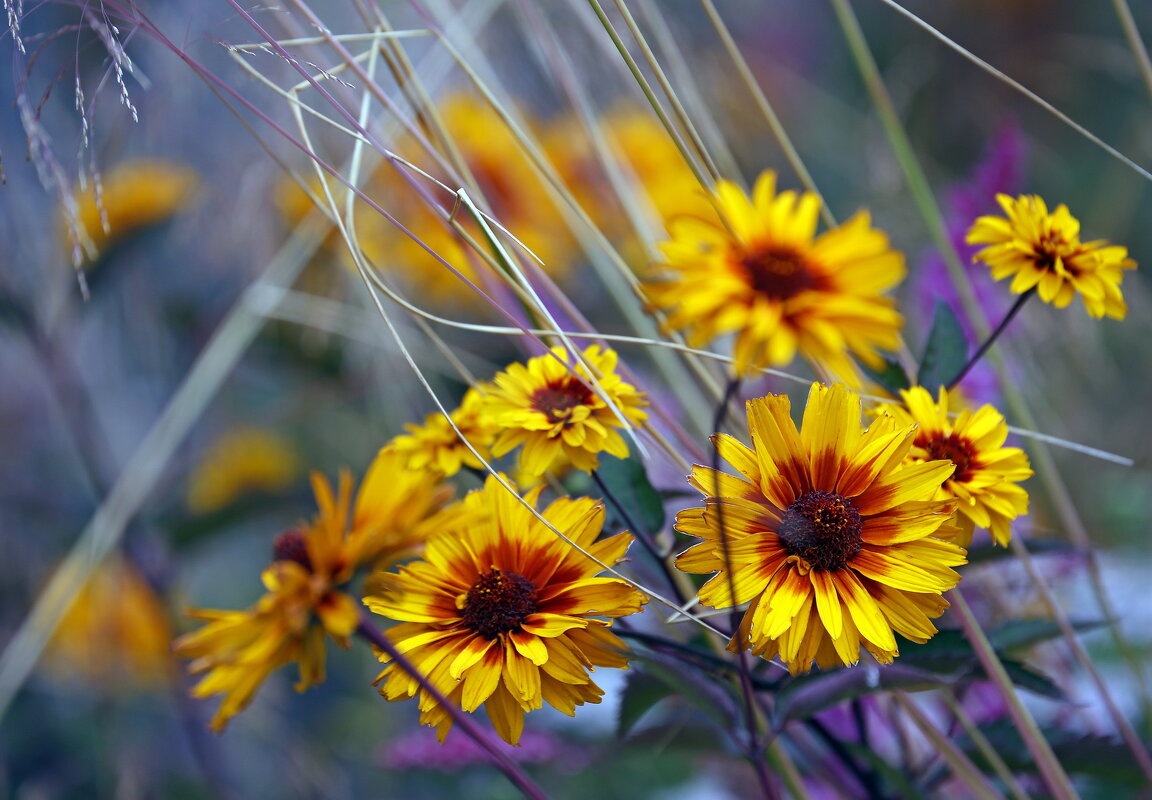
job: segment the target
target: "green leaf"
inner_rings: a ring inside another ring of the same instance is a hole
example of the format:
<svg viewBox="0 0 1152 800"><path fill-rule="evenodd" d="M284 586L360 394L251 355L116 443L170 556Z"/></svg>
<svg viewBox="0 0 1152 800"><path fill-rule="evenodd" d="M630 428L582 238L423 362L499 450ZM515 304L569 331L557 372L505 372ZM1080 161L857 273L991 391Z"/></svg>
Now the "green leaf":
<svg viewBox="0 0 1152 800"><path fill-rule="evenodd" d="M1027 648L1044 641L1060 637L1063 633L1056 621L1047 619L1027 619L1010 621L989 632L988 637L994 648L998 651L1008 652ZM1072 628L1077 631L1086 631L1098 628L1107 623L1101 620L1071 621Z"/></svg>
<svg viewBox="0 0 1152 800"><path fill-rule="evenodd" d="M1021 539L1029 553L1036 555L1057 554L1075 554L1079 552L1078 548L1067 541L1051 538ZM967 550L968 564L986 563L1008 557L1015 558L1013 551L1009 548L997 546L989 540L980 544L969 546Z"/></svg>
<svg viewBox="0 0 1152 800"><path fill-rule="evenodd" d="M1006 672L1014 685L1054 700L1067 700L1067 695L1050 677L1019 660L1001 657L1001 662Z"/></svg>
<svg viewBox="0 0 1152 800"><path fill-rule="evenodd" d="M629 675L620 700L617 722L617 735L621 738L627 737L639 720L650 710L661 701L673 695L673 690L668 684L647 672L636 671Z"/></svg>
<svg viewBox="0 0 1152 800"><path fill-rule="evenodd" d="M1071 774L1100 778L1112 785L1145 786L1145 776L1125 745L1114 739L1091 735L1080 735L1049 726L1045 731L1045 735L1062 766ZM980 727L994 749L1013 772L1035 772L1036 768L1029 751L1010 721L1000 720ZM960 744L978 766L987 769L987 765L978 751L962 736ZM1121 792L1113 796L1122 797L1131 795Z"/></svg>
<svg viewBox="0 0 1152 800"><path fill-rule="evenodd" d="M861 364L863 371L882 388L895 395L901 390L909 388L911 384L909 377L901 364L894 359L884 358L882 368L875 369L865 364Z"/></svg>
<svg viewBox="0 0 1152 800"><path fill-rule="evenodd" d="M774 710L776 728L782 727L788 720L803 719L848 700L887 690L923 691L939 687L949 682L938 675L926 670L913 668L904 663L881 667L868 665L817 672L795 678L777 694Z"/></svg>
<svg viewBox="0 0 1152 800"><path fill-rule="evenodd" d="M653 534L664 528L665 516L663 500L659 492L654 489L648 479L642 462L638 458L619 459L609 456L604 456L596 472L612 494L626 510L633 521L644 529L643 533ZM610 514L614 512L612 502L605 502Z"/></svg>
<svg viewBox="0 0 1152 800"><path fill-rule="evenodd" d="M956 376L966 363L968 346L962 327L951 308L943 301L937 300L934 311L932 326L929 333L923 357L918 368L918 383L934 395L939 387L945 385Z"/></svg>
<svg viewBox="0 0 1152 800"><path fill-rule="evenodd" d="M618 730L623 737L648 710L666 697L681 700L710 718L720 730L728 730L738 723L738 709L735 688L726 680L719 680L704 671L688 667L682 663L650 652L633 651L633 667L625 693L633 691L634 697L622 700L618 721ZM635 689L631 689L633 681L639 681Z"/></svg>
<svg viewBox="0 0 1152 800"><path fill-rule="evenodd" d="M987 676L962 631L958 629L942 629L925 644L902 645L900 664L942 676L948 683L960 680L986 680ZM1005 656L1005 649L1012 650L1049 638L1050 631L1043 625L1029 626L1010 623L997 629L1004 647L994 647L1010 678L1015 685L1053 699L1066 699L1063 690L1049 677L1021 661ZM993 640L998 633L992 632L988 636ZM1086 626L1093 626L1097 623L1077 623Z"/></svg>

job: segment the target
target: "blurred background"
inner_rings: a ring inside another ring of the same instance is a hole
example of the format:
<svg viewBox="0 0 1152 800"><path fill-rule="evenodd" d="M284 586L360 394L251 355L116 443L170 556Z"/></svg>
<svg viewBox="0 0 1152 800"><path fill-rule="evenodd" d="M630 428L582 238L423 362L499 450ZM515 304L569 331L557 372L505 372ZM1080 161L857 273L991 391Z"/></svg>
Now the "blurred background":
<svg viewBox="0 0 1152 800"><path fill-rule="evenodd" d="M0 441L0 642L11 642L49 580L118 480L141 493L119 544L91 578L68 587L76 600L0 719L0 794L19 798L398 797L514 797L514 791L460 736L439 747L410 703L386 704L369 686L378 666L362 648L329 650L327 683L301 696L292 691L293 671L277 673L221 737L206 729L212 705L188 699L184 666L170 655L171 638L190 629L185 607L242 608L256 600L274 536L314 512L307 472L362 471L382 444L434 409L383 325L342 247L292 176L311 177L309 158L273 126L300 137L289 104L256 77L287 87L301 77L273 53L227 49L261 36L225 2L152 2L140 6L168 42L68 2L24 6L22 57L10 32L0 39L0 128ZM1152 321L1146 265L1152 263L1152 202L1145 179L881 2L858 2L855 9L901 119L957 242L976 215L995 212L994 193L1034 193L1072 208L1085 237L1121 243L1142 266L1123 283L1130 311L1123 323L1032 302L1002 340L1009 368L1044 433L1132 458L1128 468L1057 447L1052 452L1136 661L1146 663L1150 645L1148 401L1152 396ZM429 2L381 4L395 29L441 27L566 170L565 179L633 269L643 271L655 240L615 231L604 176L580 169L590 145L572 98L618 142L661 213L657 182L676 150L650 133L654 117L597 19L583 3ZM750 67L838 219L865 207L908 258L909 278L898 292L913 350L923 343L934 302L953 293L830 5L802 0L729 0L720 9ZM1152 164L1152 98L1110 3L1066 0L925 0L904 5L1141 164ZM621 676L601 675L609 697L573 718L539 711L517 756L555 797L718 798L751 796L751 774L690 701L670 699L621 733ZM764 167L780 170L782 187L799 185L698 2L629 2L705 135L728 144L727 165L749 184ZM515 171L468 77L426 36L405 40L405 51L420 67L502 219L517 218L574 304L602 331L630 331L552 209L537 218L514 205L534 179L526 169L512 192L481 171L487 158ZM447 316L501 322L493 310L464 297L378 218L360 232L409 299ZM1100 619L1086 553L1064 545L1039 561L1073 619ZM441 328L444 346L482 378L523 354L516 340ZM1097 630L1085 640L1125 711L1147 733L1138 684L1108 635ZM1070 727L1083 737L1111 732L1094 694L1062 654L1045 661L1076 707ZM393 314L435 386L456 402L464 389L446 359L405 314ZM1033 478L1033 511L1017 534L1066 542L1054 509ZM244 6L279 39L314 35L294 3L289 10ZM993 581L1026 607L1036 599L1020 569L972 567L974 586ZM309 6L334 33L362 32L361 4L316 1ZM419 202L403 188L380 186L381 204L420 230ZM973 269L973 282L993 321L1009 306L1008 292ZM321 157L343 164L349 137L328 128L310 143ZM371 129L419 164L418 151L382 113ZM340 61L323 47L299 51L314 75ZM325 82L337 96L360 97L363 81L345 74ZM120 42L136 68L121 81L107 36ZM553 71L560 51L581 83L576 94ZM997 402L995 386L976 375L967 389L981 400ZM674 487L669 465L655 464L649 475L658 488ZM1152 5L1135 3L1135 24L1152 32ZM643 349L622 350L643 374L654 374ZM669 413L706 419L709 411L680 408L669 392ZM82 219L90 241L78 241L69 219ZM1055 714L1053 701L1031 695L1041 714ZM307 87L300 97L319 106L321 94Z"/></svg>

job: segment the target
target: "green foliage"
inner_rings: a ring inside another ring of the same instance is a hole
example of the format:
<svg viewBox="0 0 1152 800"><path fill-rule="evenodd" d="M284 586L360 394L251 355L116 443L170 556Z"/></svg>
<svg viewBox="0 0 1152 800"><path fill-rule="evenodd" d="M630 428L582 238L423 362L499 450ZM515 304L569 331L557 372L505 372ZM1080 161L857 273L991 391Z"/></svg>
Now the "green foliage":
<svg viewBox="0 0 1152 800"><path fill-rule="evenodd" d="M949 681L938 673L897 663L886 667L862 666L815 672L794 678L776 695L774 710L774 725L778 729L791 720L804 719L846 701L888 690L922 691L946 685Z"/></svg>
<svg viewBox="0 0 1152 800"><path fill-rule="evenodd" d="M918 383L934 394L940 386L946 386L965 365L968 346L964 332L952 309L945 302L937 300L934 310L933 319L923 355L918 368Z"/></svg>
<svg viewBox="0 0 1152 800"><path fill-rule="evenodd" d="M609 456L603 456L597 473L614 496L621 503L638 526L642 526L645 533L655 533L663 528L665 520L664 504L660 493L651 486L642 462L634 457L622 460ZM611 504L608 505L610 515L614 513Z"/></svg>
<svg viewBox="0 0 1152 800"><path fill-rule="evenodd" d="M909 377L901 364L893 358L883 358L883 367L876 369L863 364L862 368L867 375L880 386L895 396L901 389L907 389L911 384Z"/></svg>
<svg viewBox="0 0 1152 800"><path fill-rule="evenodd" d="M1143 773L1124 744L1111 738L1073 733L1050 727L1044 733L1062 766L1072 775L1089 776L1117 789L1123 797L1133 796L1120 787L1134 787L1144 785ZM982 731L994 749L1013 772L1035 772L1036 768L1030 753L1013 725L1006 719L982 727ZM967 750L975 763L982 768L988 768L977 750L962 738L960 745Z"/></svg>
<svg viewBox="0 0 1152 800"><path fill-rule="evenodd" d="M671 696L673 691L670 685L646 671L634 671L629 676L624 690L621 695L618 713L617 734L622 738L627 737L641 717L661 701Z"/></svg>

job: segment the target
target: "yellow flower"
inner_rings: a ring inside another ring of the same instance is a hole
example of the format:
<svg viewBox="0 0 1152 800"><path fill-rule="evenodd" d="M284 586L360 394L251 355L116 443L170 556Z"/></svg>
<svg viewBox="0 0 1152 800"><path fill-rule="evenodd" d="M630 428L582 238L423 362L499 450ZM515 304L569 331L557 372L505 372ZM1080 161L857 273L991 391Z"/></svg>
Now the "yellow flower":
<svg viewBox="0 0 1152 800"><path fill-rule="evenodd" d="M208 623L202 628L177 640L175 647L178 654L191 659L190 671L195 674L206 673L192 691L193 697L204 698L220 694L224 698L211 723L213 730L221 731L232 717L245 708L268 675L289 663L298 662L299 675L295 690L303 691L324 679L325 641L326 633L345 648L359 621L358 606L350 595L333 589L325 581L314 576L305 565L290 560L277 560L263 572L262 579L267 591L253 607L244 611L196 609L188 614Z"/></svg>
<svg viewBox="0 0 1152 800"><path fill-rule="evenodd" d="M860 398L842 385L812 385L799 432L791 419L789 398L775 394L747 403L752 449L723 433L713 438L721 456L737 470L739 477L696 466L689 482L705 496L705 508L679 512L676 527L680 532L705 539L680 555L675 564L688 573L719 572L698 591L702 604L718 609L750 602L733 645L769 658L777 654L794 674L807 671L814 659L820 667L856 664L862 646L884 664L899 654L894 632L921 643L937 632L931 621L949 605L940 595L960 580L953 567L966 562L963 548L935 537L950 535L951 505L934 497L954 467L945 460L911 464L905 462L916 430L883 415L862 431ZM731 571L723 553L726 537Z"/></svg>
<svg viewBox="0 0 1152 800"><path fill-rule="evenodd" d="M326 636L345 648L359 621L359 604L343 589L361 566L385 566L415 551L427 536L452 520L455 514L435 514L451 495L451 489L440 485L440 473L404 470L398 454L385 450L379 454L367 472L353 506L351 476L343 471L335 494L327 480L315 473L312 480L319 512L312 521L278 536L274 544L273 563L261 574L267 593L252 607L243 611L195 610L190 614L209 623L175 643L178 654L193 659L190 669L195 674L206 673L192 691L199 698L220 694L225 697L212 722L213 729L222 730L230 718L247 706L258 687L271 672L293 661L299 664L298 692L323 680Z"/></svg>
<svg viewBox="0 0 1152 800"><path fill-rule="evenodd" d="M466 393L459 407L450 414L451 420L459 431L459 436L442 413L436 412L427 415L423 425L404 424L408 433L394 438L388 447L404 455L405 469L437 469L447 477L454 475L464 466L482 470L483 465L461 439L461 434L487 461L489 457L488 450L498 430L484 406L484 395L481 390L470 388Z"/></svg>
<svg viewBox="0 0 1152 800"><path fill-rule="evenodd" d="M253 428L236 428L226 433L210 446L189 478L185 504L193 513L206 514L226 507L245 495L255 492L277 492L290 486L299 472L299 462L296 452L286 440L271 432Z"/></svg>
<svg viewBox="0 0 1152 800"><path fill-rule="evenodd" d="M580 129L580 121L566 117L554 126L545 139L545 146L574 197L606 234L617 239L629 232L620 194L625 193L635 197L641 210L647 210L657 224L669 218L685 214L715 218L715 213L704 191L665 128L650 110L621 106L597 120L607 147L611 166L620 178L617 182L610 181L599 155L585 138L575 138L572 132Z"/></svg>
<svg viewBox="0 0 1152 800"><path fill-rule="evenodd" d="M641 408L647 405L646 397L616 374L617 353L593 344L582 353L591 370L582 361L570 368L568 352L562 347L555 347L547 354L530 359L526 364L514 363L494 378L495 386L487 397L487 412L501 429L492 447L493 455L500 457L523 444L518 466L528 475L543 475L563 456L577 469L591 471L598 466L598 453L605 452L618 458L628 458L628 446L617 429L642 422L648 416Z"/></svg>
<svg viewBox="0 0 1152 800"><path fill-rule="evenodd" d="M1122 320L1128 311L1120 289L1124 270L1135 269L1136 263L1130 259L1126 248L1109 244L1103 240L1080 242L1080 223L1062 203L1050 214L1043 199L1032 194L1014 198L1001 194L996 197L1007 217L983 216L977 219L969 231L966 240L970 245L985 245L973 258L990 266L993 279L1000 280L1013 275L1010 292L1021 294L1035 288L1042 300L1060 308L1066 307L1076 294L1080 295L1089 315L1095 318L1106 316Z"/></svg>
<svg viewBox="0 0 1152 800"><path fill-rule="evenodd" d="M950 460L955 464L955 471L939 488L936 498L954 501L957 509L961 545L970 544L975 525L989 529L997 545L1006 546L1011 536L1011 521L1028 513L1028 493L1017 483L1033 476L1028 459L1021 448L1003 446L1008 434L1007 422L992 405L985 405L975 412L964 409L954 421L948 416L949 400L944 388L936 402L923 386L900 392L906 407L886 403L878 411L892 416L901 426L914 424L918 425L909 459L913 461Z"/></svg>
<svg viewBox="0 0 1152 800"><path fill-rule="evenodd" d="M119 557L109 557L88 579L55 630L47 651L49 665L64 675L78 674L102 689L113 687L137 688L164 684L172 678L171 630L164 604L150 585L130 563Z"/></svg>
<svg viewBox="0 0 1152 800"><path fill-rule="evenodd" d="M564 276L576 250L566 224L510 129L487 103L467 94L452 94L442 100L435 109L455 149L475 182L464 187L478 207L487 211L544 262L544 269L554 277ZM359 204L356 215L357 240L370 261L422 298L458 309L462 302L474 304L483 302L469 287L421 246L366 204ZM365 191L424 243L467 278L483 288L486 282L503 280L489 270L475 253L444 220L444 215L420 198L391 165L383 165ZM435 167L421 145L409 138L398 143L395 151L454 188L460 188ZM456 207L454 217L485 252L490 251L469 209ZM453 212L456 200L417 176L444 212ZM492 226L506 248L516 254L519 249Z"/></svg>
<svg viewBox="0 0 1152 800"><path fill-rule="evenodd" d="M816 236L820 200L814 194L789 191L776 195L776 175L768 170L759 177L751 198L732 182L720 181L715 190L716 203L728 225L688 216L668 220L672 239L660 245L665 257L665 278L648 283L647 290L655 305L669 311L667 323L671 329L684 331L690 344L701 347L719 336L733 334L734 373L744 377L765 366L786 366L799 354L837 377L860 385L859 373L848 352L872 367L881 365L877 349L896 350L902 321L892 299L881 294L899 283L905 275L904 256L889 247L888 236L872 227L867 212L860 212L839 227Z"/></svg>
<svg viewBox="0 0 1152 800"><path fill-rule="evenodd" d="M627 669L626 647L609 629L610 619L639 611L646 599L623 580L595 576L603 569L554 534L492 476L481 490L470 493L461 504L469 512L428 543L425 559L399 568L397 574L374 575L384 588L364 600L372 611L402 623L386 632L397 648L449 701L472 713L483 704L499 736L516 745L522 732L525 712L542 707L543 700L571 717L579 704L598 703L603 693L588 674L596 666ZM602 563L612 565L622 560L633 538L625 532L597 542L604 520L604 505L588 498L553 501L542 514L553 526ZM420 694L421 723L435 727L442 742L451 726L451 716L397 664L388 664L377 680L384 682L380 693L392 701ZM529 491L524 500L534 508L542 488Z"/></svg>
<svg viewBox="0 0 1152 800"><path fill-rule="evenodd" d="M195 173L184 167L160 160L142 159L121 164L102 177L98 198L95 184L75 193L76 219L64 225L73 246L78 246L88 262L94 262L112 246L132 233L164 221L186 207L199 181Z"/></svg>

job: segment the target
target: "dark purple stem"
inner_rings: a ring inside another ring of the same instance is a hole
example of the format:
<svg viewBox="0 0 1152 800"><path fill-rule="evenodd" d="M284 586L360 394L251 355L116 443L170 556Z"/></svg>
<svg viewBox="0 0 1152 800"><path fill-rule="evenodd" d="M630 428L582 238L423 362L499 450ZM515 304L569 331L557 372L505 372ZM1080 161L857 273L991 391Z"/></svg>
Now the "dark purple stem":
<svg viewBox="0 0 1152 800"><path fill-rule="evenodd" d="M953 379L947 383L946 388L950 390L956 386L968 373L971 369L983 356L1004 331L1026 302L1036 291L1035 286L1020 295L1016 301L996 328L988 337ZM925 387L933 391L935 387Z"/></svg>
<svg viewBox="0 0 1152 800"><path fill-rule="evenodd" d="M764 756L764 744L758 730L751 670L744 642L740 639L736 655L740 689L743 703L744 721L747 733L746 756L754 768L764 797L773 800L776 796ZM714 494L723 560L729 579L732 606L731 621L734 632L733 640L740 638L740 614L737 607L733 568L728 537L724 523L723 506L719 489L719 448L714 446L711 462L714 478ZM729 381L712 420L711 430L720 434L726 419L729 404L736 395L741 384L740 377L733 377Z"/></svg>
<svg viewBox="0 0 1152 800"><path fill-rule="evenodd" d="M386 653L398 666L418 683L421 689L435 699L449 714L460 729L486 751L494 765L530 800L548 800L547 796L506 753L502 752L480 726L465 712L442 693L405 656L401 654L393 643L377 629L366 612L362 612L360 623L356 633Z"/></svg>

